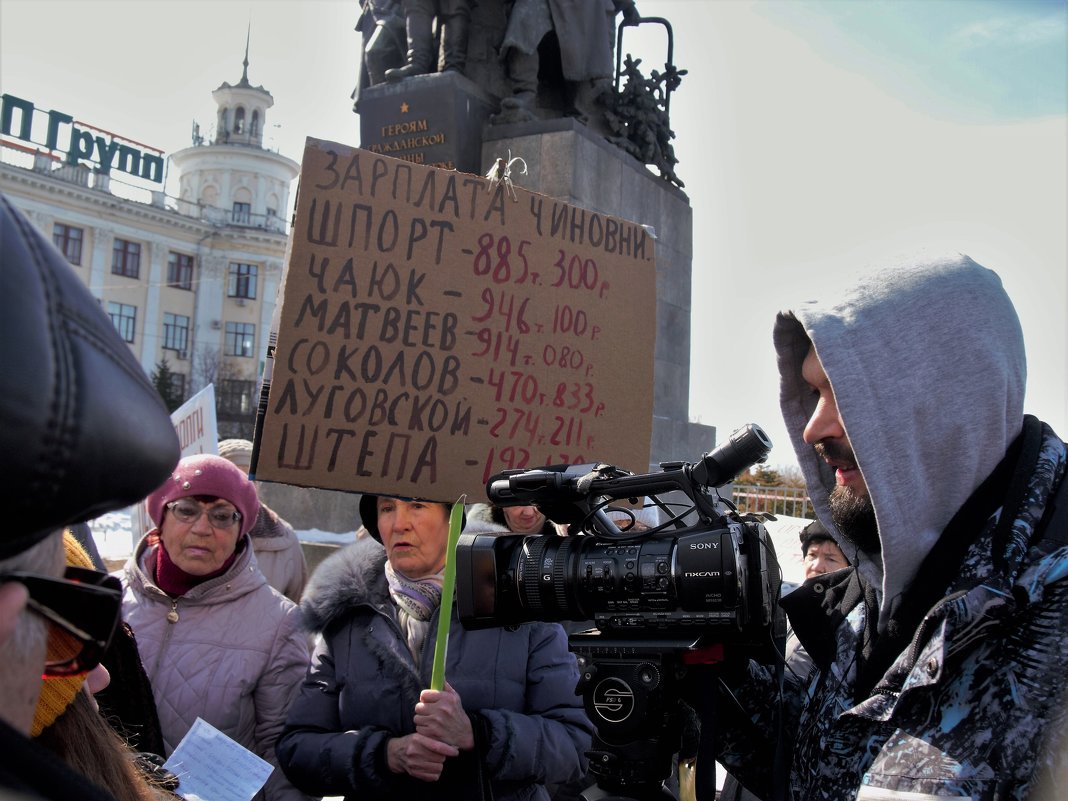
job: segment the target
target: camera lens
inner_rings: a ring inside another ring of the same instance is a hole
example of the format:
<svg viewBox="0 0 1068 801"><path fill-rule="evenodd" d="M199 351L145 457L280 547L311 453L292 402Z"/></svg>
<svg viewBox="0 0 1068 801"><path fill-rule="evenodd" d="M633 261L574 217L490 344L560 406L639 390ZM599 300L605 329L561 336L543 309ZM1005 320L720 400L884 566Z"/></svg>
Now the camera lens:
<svg viewBox="0 0 1068 801"><path fill-rule="evenodd" d="M566 576L573 541L568 538L549 535L526 537L520 549L516 571L520 594L526 609L532 613L547 613L557 619L575 612L568 601L568 583Z"/></svg>

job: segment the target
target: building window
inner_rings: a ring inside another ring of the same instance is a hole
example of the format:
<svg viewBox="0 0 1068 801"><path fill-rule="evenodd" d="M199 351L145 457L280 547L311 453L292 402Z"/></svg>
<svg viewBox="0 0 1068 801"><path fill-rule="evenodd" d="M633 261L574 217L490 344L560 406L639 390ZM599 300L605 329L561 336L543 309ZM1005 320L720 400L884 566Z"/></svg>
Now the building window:
<svg viewBox="0 0 1068 801"><path fill-rule="evenodd" d="M186 393L185 389L186 377L184 374L176 372L171 372L170 375L171 385L174 397L180 399L184 402L186 398Z"/></svg>
<svg viewBox="0 0 1068 801"><path fill-rule="evenodd" d="M53 242L71 264L76 265L81 265L83 234L83 229L55 222L53 233Z"/></svg>
<svg viewBox="0 0 1068 801"><path fill-rule="evenodd" d="M217 407L220 414L231 415L247 415L252 413L255 408L254 394L255 390L255 382L248 380L224 380L219 381Z"/></svg>
<svg viewBox="0 0 1068 801"><path fill-rule="evenodd" d="M224 355L230 356L253 357L255 348L255 325L250 323L239 323L227 322L225 330L225 344Z"/></svg>
<svg viewBox="0 0 1068 801"><path fill-rule="evenodd" d="M108 313L117 331L126 342L131 343L135 342L136 314L136 306L113 302L108 302Z"/></svg>
<svg viewBox="0 0 1068 801"><path fill-rule="evenodd" d="M112 273L118 275L134 278L139 278L139 269L141 253L141 244L127 240L115 238L113 248Z"/></svg>
<svg viewBox="0 0 1068 801"><path fill-rule="evenodd" d="M232 212L232 222L236 224L243 224L248 225L251 221L251 204L244 202L234 202Z"/></svg>
<svg viewBox="0 0 1068 801"><path fill-rule="evenodd" d="M184 254L171 251L168 258L168 286L186 290L192 290L192 280L194 259L192 255Z"/></svg>
<svg viewBox="0 0 1068 801"><path fill-rule="evenodd" d="M230 263L229 268L228 297L255 299L256 297L258 267L252 264Z"/></svg>
<svg viewBox="0 0 1068 801"><path fill-rule="evenodd" d="M164 313L163 336L163 348L183 353L187 352L190 317L168 313Z"/></svg>

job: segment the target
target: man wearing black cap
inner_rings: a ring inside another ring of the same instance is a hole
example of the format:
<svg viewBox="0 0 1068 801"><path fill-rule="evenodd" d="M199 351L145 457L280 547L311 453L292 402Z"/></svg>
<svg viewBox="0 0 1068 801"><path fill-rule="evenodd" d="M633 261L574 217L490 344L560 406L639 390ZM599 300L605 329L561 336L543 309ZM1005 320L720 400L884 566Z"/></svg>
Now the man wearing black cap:
<svg viewBox="0 0 1068 801"><path fill-rule="evenodd" d="M0 534L0 771L0 797L93 801L113 799L28 737L42 678L87 672L98 662L118 622L119 592L103 573L64 574L63 527L139 501L164 480L179 457L177 438L161 400L99 306L57 250L0 195L0 454L0 501L8 514Z"/></svg>
<svg viewBox="0 0 1068 801"><path fill-rule="evenodd" d="M836 571L849 566L850 562L836 542L820 521L816 520L801 529L800 535L804 577L806 581L816 576Z"/></svg>

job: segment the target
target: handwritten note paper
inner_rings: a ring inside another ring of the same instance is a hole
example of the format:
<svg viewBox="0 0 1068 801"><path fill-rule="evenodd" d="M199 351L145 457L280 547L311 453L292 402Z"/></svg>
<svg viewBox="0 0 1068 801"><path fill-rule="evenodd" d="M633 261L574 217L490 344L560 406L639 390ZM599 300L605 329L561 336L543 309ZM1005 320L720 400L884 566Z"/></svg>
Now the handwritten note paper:
<svg viewBox="0 0 1068 801"><path fill-rule="evenodd" d="M194 724L165 763L165 767L180 778L178 792L188 801L250 801L265 783L273 769L271 765L198 717Z"/></svg>
<svg viewBox="0 0 1068 801"><path fill-rule="evenodd" d="M413 495L450 502L463 493L481 498L487 478L504 469L600 461L643 472L648 468L652 420L653 355L656 327L654 237L642 226L519 189L515 197L481 177L412 164L323 141L307 141L269 391L258 441L256 478L304 486Z"/></svg>

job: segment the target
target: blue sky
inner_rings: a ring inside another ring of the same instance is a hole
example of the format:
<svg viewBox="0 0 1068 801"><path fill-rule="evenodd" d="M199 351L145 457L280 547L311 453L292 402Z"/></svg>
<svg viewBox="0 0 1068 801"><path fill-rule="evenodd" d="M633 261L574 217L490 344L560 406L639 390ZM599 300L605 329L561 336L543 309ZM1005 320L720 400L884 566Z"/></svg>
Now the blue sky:
<svg viewBox="0 0 1068 801"><path fill-rule="evenodd" d="M1022 317L1030 362L1026 410L1046 419L1064 436L1068 431L1068 119L1066 2L989 2L985 0L637 0L642 14L667 17L675 29L675 64L689 71L671 104L678 168L694 212L693 340L690 417L718 427L720 438L748 421L762 424L777 444L771 464L793 463L779 415L770 330L775 313L805 294L812 277L847 277L858 262L915 249L962 251L1000 274ZM0 89L172 153L189 145L191 122L214 120L213 88L240 77L247 24L252 23L249 78L275 95L266 133L268 143L299 162L306 135L357 145L358 125L349 97L356 77L356 0L270 0L211 2L200 0L0 0ZM642 34L625 43L650 68L663 61L664 41Z"/></svg>
<svg viewBox="0 0 1068 801"><path fill-rule="evenodd" d="M768 18L783 23L833 62L864 72L887 91L932 116L978 124L1063 114L1068 100L1068 67L1065 62L1067 10L1065 2L1031 0L970 2L966 0L892 0L888 2L848 2L844 0L822 0L818 2L785 2L765 4Z"/></svg>

